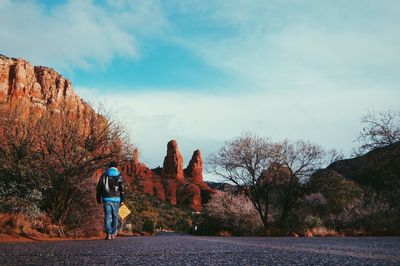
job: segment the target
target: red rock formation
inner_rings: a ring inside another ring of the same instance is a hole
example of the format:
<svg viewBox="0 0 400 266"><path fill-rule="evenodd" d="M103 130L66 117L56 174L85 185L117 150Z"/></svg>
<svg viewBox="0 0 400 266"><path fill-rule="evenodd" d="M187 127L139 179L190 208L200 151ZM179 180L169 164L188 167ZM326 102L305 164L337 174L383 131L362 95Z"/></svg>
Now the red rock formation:
<svg viewBox="0 0 400 266"><path fill-rule="evenodd" d="M165 191L164 187L160 178L157 178L160 176L155 176L154 187L155 194L159 200L165 201L166 199Z"/></svg>
<svg viewBox="0 0 400 266"><path fill-rule="evenodd" d="M179 185L181 185L177 180L169 179L165 181L164 180L165 184L166 197L167 199L171 205L176 205L177 203L177 189Z"/></svg>
<svg viewBox="0 0 400 266"><path fill-rule="evenodd" d="M167 154L164 159L162 177L164 178L176 180L184 181L183 162L183 160L178 148L178 146L176 140L172 140L168 142L167 147Z"/></svg>
<svg viewBox="0 0 400 266"><path fill-rule="evenodd" d="M139 181L139 184L143 190L143 192L152 196L156 195L158 199L165 201L165 192L161 182L161 177L155 173L149 168L145 165L139 162L139 153L137 149L134 149L132 159L132 161L126 162L121 164L121 169L130 177Z"/></svg>
<svg viewBox="0 0 400 266"><path fill-rule="evenodd" d="M196 150L193 154L188 166L185 170L185 173L188 178L192 179L194 183L198 185L201 189L205 189L210 190L209 186L204 182L202 173L203 171L203 163L201 154L200 150Z"/></svg>
<svg viewBox="0 0 400 266"><path fill-rule="evenodd" d="M203 164L200 150L196 150L193 154L188 166L185 170L186 175L192 178L195 183L203 183L203 177L202 172L203 168Z"/></svg>
<svg viewBox="0 0 400 266"><path fill-rule="evenodd" d="M179 204L190 208L196 211L201 211L203 202L202 197L209 199L214 190L210 189L204 182L202 172L203 168L201 154L199 150L195 151L188 167L183 171L182 167L183 163L182 157L179 151L178 146L175 140L171 140L167 146L167 154L164 160L164 167L151 170L146 166L139 162L139 157L138 152L135 148L131 161L125 163L123 167L124 171L136 179L140 180L140 185L146 194L153 195L162 200L166 200L172 205ZM187 178L183 174L185 173Z"/></svg>
<svg viewBox="0 0 400 266"><path fill-rule="evenodd" d="M179 188L177 192L177 196L178 200L179 203L184 206L188 206L190 208L195 211L201 211L202 207L201 191L198 185L191 183L187 182L180 187Z"/></svg>
<svg viewBox="0 0 400 266"><path fill-rule="evenodd" d="M189 163L188 167L185 169L185 173L188 178L189 179L200 188L200 203L197 207L194 203L195 200L193 200L193 205L195 210L201 210L201 205L204 204L208 203L212 196L216 191L212 189L204 182L202 173L203 171L203 163L201 154L200 150L196 150L193 154L192 158Z"/></svg>
<svg viewBox="0 0 400 266"><path fill-rule="evenodd" d="M184 183L183 160L178 148L177 142L174 140L170 140L167 145L167 154L165 157L163 165L162 177L164 181L166 194L167 198L171 205L177 205L177 200L176 196L177 192L177 188Z"/></svg>
<svg viewBox="0 0 400 266"><path fill-rule="evenodd" d="M81 118L86 116L88 112L93 112L92 108L80 98L75 93L70 82L55 71L53 69L41 66L33 66L28 62L22 59L9 58L0 54L0 107L18 112L25 120L29 117L38 118L47 111L54 113L58 113L65 110L71 117L76 117Z"/></svg>

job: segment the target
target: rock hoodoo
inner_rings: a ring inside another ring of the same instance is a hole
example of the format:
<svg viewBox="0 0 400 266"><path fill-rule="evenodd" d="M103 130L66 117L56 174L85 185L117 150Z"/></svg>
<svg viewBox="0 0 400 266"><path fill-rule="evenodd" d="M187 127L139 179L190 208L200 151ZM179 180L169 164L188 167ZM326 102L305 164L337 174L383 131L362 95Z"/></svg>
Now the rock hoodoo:
<svg viewBox="0 0 400 266"><path fill-rule="evenodd" d="M210 194L214 192L203 180L202 169L203 171L201 153L198 149L194 153L188 167L183 171L183 159L179 151L177 142L172 140L167 143L167 154L164 160L163 168L150 169L139 161L139 153L136 148L133 153L132 161L124 163L121 167L126 174L132 177L133 180L139 183L144 192L172 205L179 204L190 208L195 211L200 211L203 205L209 198Z"/></svg>
<svg viewBox="0 0 400 266"><path fill-rule="evenodd" d="M162 175L163 178L181 180L179 181L184 181L183 164L183 159L180 152L179 151L178 146L176 140L172 140L168 142L167 147L167 154L164 159Z"/></svg>
<svg viewBox="0 0 400 266"><path fill-rule="evenodd" d="M188 166L185 170L185 175L201 188L203 189L210 190L209 186L204 182L203 177L203 163L201 154L200 150L196 150L193 154Z"/></svg>
<svg viewBox="0 0 400 266"><path fill-rule="evenodd" d="M170 140L167 145L167 154L164 160L162 173L161 175L166 185L166 195L171 205L177 205L177 200L176 196L178 187L184 182L183 165L183 159L179 151L177 143L175 140Z"/></svg>

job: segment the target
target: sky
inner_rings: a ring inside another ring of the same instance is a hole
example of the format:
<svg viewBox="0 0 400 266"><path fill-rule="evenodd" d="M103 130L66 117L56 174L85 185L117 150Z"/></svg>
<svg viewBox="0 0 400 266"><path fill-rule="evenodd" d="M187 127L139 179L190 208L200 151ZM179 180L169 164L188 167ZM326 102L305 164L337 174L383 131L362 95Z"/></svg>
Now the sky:
<svg viewBox="0 0 400 266"><path fill-rule="evenodd" d="M115 119L125 124L133 143L139 148L141 160L152 168L163 164L167 141L177 139L186 167L194 150L201 149L205 161L210 153L214 153L228 140L250 131L277 141L287 138L293 140L304 139L328 149L335 148L349 156L361 129L360 118L369 110L383 111L400 107L400 1L394 0L208 0L104 0L100 1L80 0L46 1L0 0L0 54L23 58L35 65L43 65L51 67L72 81L74 89L87 102L105 105Z"/></svg>

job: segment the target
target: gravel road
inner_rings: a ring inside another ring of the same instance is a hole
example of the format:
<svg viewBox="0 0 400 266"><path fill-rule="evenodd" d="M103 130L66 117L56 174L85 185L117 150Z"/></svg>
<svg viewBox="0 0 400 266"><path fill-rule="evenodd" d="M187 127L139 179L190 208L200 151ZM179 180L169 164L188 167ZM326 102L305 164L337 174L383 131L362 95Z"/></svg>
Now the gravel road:
<svg viewBox="0 0 400 266"><path fill-rule="evenodd" d="M328 238L289 238L285 237L277 238L255 237L203 237L173 234L163 234L153 237L123 237L110 241L103 240L43 242L17 243L0 243L0 265L123 265L400 265L400 237Z"/></svg>

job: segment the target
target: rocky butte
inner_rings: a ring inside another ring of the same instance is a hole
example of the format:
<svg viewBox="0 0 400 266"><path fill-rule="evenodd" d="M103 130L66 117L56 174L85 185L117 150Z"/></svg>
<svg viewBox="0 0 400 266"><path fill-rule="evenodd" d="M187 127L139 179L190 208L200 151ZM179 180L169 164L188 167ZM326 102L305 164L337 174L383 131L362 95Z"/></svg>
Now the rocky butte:
<svg viewBox="0 0 400 266"><path fill-rule="evenodd" d="M214 191L204 182L202 173L203 169L201 154L199 150L196 150L186 169L183 169L183 159L178 147L176 140L171 140L167 145L167 151L162 168L151 169L139 162L138 152L135 148L132 160L124 163L121 168L128 177L134 180L139 180L139 183L143 189L144 193L154 196L163 201L167 201L170 205L180 205L188 207L195 211L201 211L203 205Z"/></svg>

